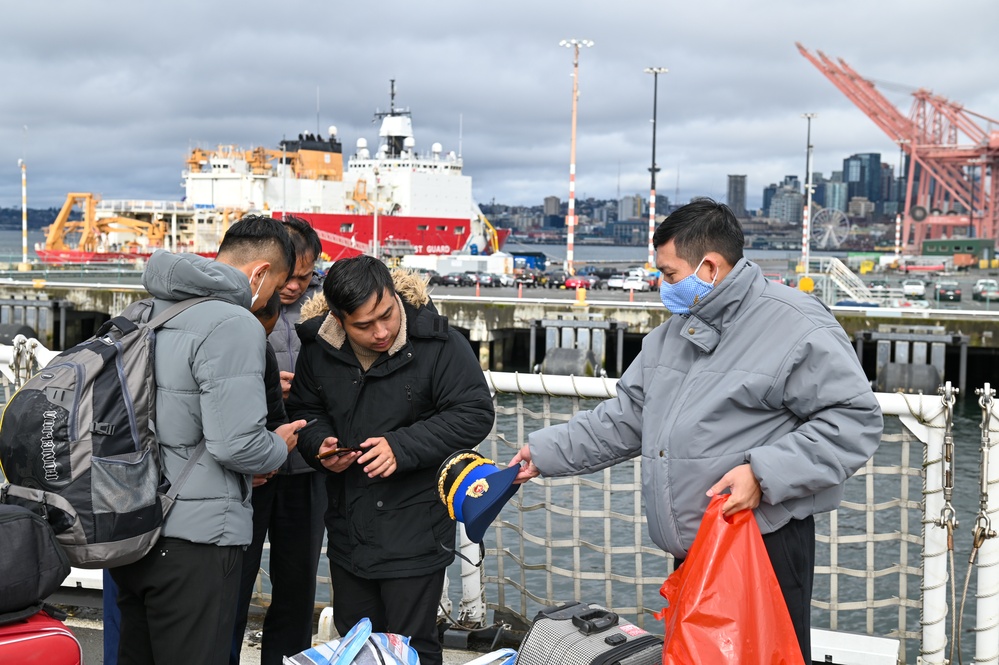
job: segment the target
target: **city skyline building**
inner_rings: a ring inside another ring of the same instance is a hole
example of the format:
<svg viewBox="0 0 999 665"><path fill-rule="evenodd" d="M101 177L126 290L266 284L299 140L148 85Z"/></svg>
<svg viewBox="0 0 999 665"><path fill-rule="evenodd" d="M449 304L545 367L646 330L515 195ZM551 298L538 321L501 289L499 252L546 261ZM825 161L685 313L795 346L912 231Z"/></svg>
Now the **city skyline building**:
<svg viewBox="0 0 999 665"><path fill-rule="evenodd" d="M747 216L746 211L746 175L733 175L729 174L728 179L727 204L737 218L744 218Z"/></svg>
<svg viewBox="0 0 999 665"><path fill-rule="evenodd" d="M779 188L771 201L769 217L791 225L802 225L803 215L805 200L803 193L785 184Z"/></svg>
<svg viewBox="0 0 999 665"><path fill-rule="evenodd" d="M618 203L618 221L624 221L638 219L643 217L643 212L645 209L645 200L643 196L638 194L621 197Z"/></svg>
<svg viewBox="0 0 999 665"><path fill-rule="evenodd" d="M881 166L882 162L880 153L857 153L845 159L843 163L843 177L848 185L849 198L864 197L874 205L876 215L880 209L880 204L884 199L882 191Z"/></svg>

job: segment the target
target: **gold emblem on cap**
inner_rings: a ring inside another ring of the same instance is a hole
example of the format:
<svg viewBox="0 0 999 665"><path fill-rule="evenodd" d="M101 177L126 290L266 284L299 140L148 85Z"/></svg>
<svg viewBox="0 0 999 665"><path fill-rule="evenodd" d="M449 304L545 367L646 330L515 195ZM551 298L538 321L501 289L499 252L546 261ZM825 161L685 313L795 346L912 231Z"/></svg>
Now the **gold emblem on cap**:
<svg viewBox="0 0 999 665"><path fill-rule="evenodd" d="M451 486L445 502L449 515L452 520L456 519L454 508L454 501L458 488L473 469L484 464L495 465L494 461L483 457L479 457L476 452L476 459L473 459L460 473Z"/></svg>
<svg viewBox="0 0 999 665"><path fill-rule="evenodd" d="M470 485L466 492L466 496L473 498L478 498L484 495L489 489L487 479L483 478L476 481Z"/></svg>

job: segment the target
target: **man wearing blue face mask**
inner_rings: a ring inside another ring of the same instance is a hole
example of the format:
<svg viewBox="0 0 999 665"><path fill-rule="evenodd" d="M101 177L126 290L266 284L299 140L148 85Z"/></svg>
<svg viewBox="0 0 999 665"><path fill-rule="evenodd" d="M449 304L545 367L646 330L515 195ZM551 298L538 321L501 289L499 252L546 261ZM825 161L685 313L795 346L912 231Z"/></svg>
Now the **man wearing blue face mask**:
<svg viewBox="0 0 999 665"><path fill-rule="evenodd" d="M744 235L731 209L708 199L698 199L670 214L653 235L657 266L663 275L660 297L673 316L643 339L642 351L617 383L617 396L563 424L535 432L510 463L522 464L518 483L539 475L560 476L590 473L641 455L645 503L651 540L682 562L691 545L711 496L729 490L724 513L753 509L806 661L810 662L810 608L814 562L814 514L835 509L841 500L844 481L870 459L879 444L883 425L880 408L848 338L829 310L817 298L765 279L760 268L743 257Z"/></svg>

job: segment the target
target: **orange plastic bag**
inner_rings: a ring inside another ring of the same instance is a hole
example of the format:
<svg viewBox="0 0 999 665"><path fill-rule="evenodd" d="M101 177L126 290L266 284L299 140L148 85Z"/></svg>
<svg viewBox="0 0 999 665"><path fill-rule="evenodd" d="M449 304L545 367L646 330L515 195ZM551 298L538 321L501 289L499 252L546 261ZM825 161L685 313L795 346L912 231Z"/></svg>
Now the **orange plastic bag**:
<svg viewBox="0 0 999 665"><path fill-rule="evenodd" d="M665 622L663 665L804 665L799 644L768 554L751 510L743 510L729 517L723 517L722 507L729 496L719 495L712 498L687 557L681 567L667 578L660 591L669 603L660 616Z"/></svg>

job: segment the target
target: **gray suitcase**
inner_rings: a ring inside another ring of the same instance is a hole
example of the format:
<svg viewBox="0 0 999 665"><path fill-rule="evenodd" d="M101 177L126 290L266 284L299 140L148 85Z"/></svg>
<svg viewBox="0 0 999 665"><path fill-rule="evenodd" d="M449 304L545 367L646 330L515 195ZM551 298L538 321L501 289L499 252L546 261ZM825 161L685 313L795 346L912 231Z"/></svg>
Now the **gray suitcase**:
<svg viewBox="0 0 999 665"><path fill-rule="evenodd" d="M573 602L546 608L539 612L518 651L516 665L658 665L662 662L663 640L620 618L614 613L594 604L585 604Z"/></svg>

